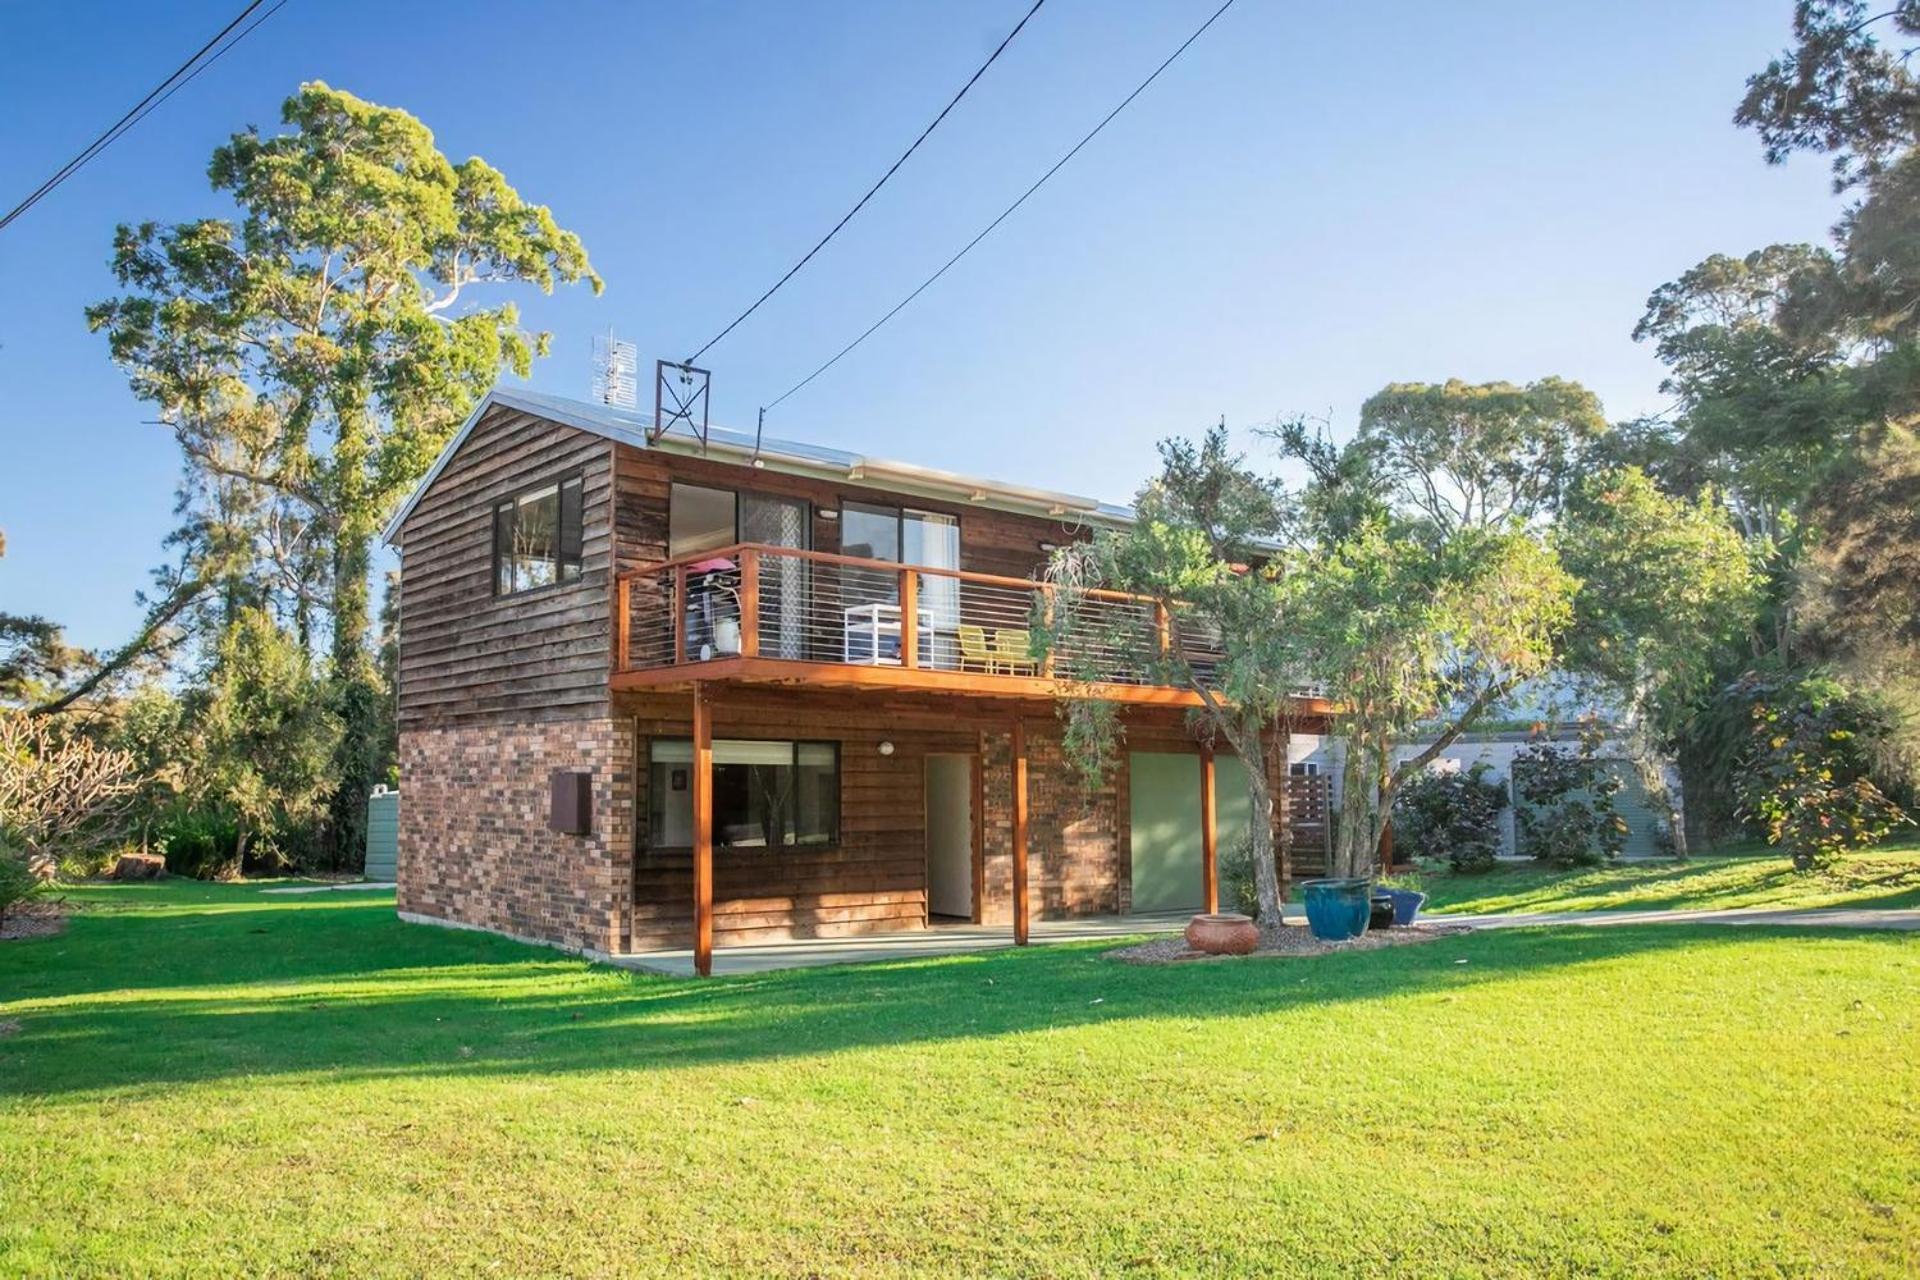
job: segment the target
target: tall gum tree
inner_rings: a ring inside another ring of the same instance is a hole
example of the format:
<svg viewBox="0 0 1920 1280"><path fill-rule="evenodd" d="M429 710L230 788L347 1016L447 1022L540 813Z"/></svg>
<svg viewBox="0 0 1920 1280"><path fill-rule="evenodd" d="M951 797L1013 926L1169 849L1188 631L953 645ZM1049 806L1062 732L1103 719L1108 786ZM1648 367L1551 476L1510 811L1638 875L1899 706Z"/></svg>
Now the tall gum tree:
<svg viewBox="0 0 1920 1280"><path fill-rule="evenodd" d="M1123 663L1159 682L1189 689L1202 704L1191 716L1197 737L1228 742L1244 766L1250 804L1250 835L1260 927L1269 936L1280 928L1280 869L1292 833L1284 800L1277 807L1266 776L1269 749L1285 758L1297 693L1305 680L1289 605L1294 588L1280 542L1292 516L1280 483L1257 474L1229 449L1224 427L1198 443L1173 439L1160 444L1161 471L1138 495L1135 522L1125 529L1100 531L1089 541L1060 548L1048 568L1053 608L1035 620L1038 641L1060 677L1086 685ZM1086 777L1098 780L1116 763L1121 728L1113 704L1082 695L1064 702L1066 752ZM1162 647L1159 628L1141 628L1138 615L1107 609L1086 593L1096 589L1126 592L1150 599L1170 641Z"/></svg>
<svg viewBox="0 0 1920 1280"><path fill-rule="evenodd" d="M112 266L126 293L88 308L89 325L105 332L137 395L155 404L195 465L230 473L234 452L224 446L235 411L272 416L275 443L235 477L306 509L324 544L331 672L344 726L331 816L337 855L354 856L362 830L379 715L369 638L371 549L380 521L423 473L456 425L503 370L526 376L549 336L524 330L513 301L479 299L497 288L584 283L601 290L579 237L559 227L547 207L525 202L498 171L477 156L455 164L437 149L431 132L413 116L316 82L303 85L283 106L284 132L268 137L250 128L214 151L208 176L237 206L238 218L119 227Z"/></svg>

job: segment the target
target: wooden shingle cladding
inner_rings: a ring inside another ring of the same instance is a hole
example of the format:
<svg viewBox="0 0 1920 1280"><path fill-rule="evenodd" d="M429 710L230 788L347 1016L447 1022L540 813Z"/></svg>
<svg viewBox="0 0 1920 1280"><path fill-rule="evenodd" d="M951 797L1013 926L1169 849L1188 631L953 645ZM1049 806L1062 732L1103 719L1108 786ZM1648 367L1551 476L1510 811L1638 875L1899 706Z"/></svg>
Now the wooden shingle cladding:
<svg viewBox="0 0 1920 1280"><path fill-rule="evenodd" d="M402 729L446 724L588 718L607 714L610 635L608 587L612 541L613 445L602 437L499 408L480 420L412 511L395 540L402 555L399 714ZM508 596L494 595L492 513L496 501L573 473L583 477L582 572L573 580Z"/></svg>
<svg viewBox="0 0 1920 1280"><path fill-rule="evenodd" d="M640 567L668 559L668 515L670 487L674 482L804 500L810 504L812 549L832 553L841 552L841 520L821 517L820 511L838 511L848 501L951 515L958 520L960 532L960 569L1016 577L1036 577L1047 557L1042 543L1062 544L1090 535L1084 523L1021 514L975 504L945 502L849 481L830 480L720 462L713 459L615 444L617 485L613 520L620 569Z"/></svg>

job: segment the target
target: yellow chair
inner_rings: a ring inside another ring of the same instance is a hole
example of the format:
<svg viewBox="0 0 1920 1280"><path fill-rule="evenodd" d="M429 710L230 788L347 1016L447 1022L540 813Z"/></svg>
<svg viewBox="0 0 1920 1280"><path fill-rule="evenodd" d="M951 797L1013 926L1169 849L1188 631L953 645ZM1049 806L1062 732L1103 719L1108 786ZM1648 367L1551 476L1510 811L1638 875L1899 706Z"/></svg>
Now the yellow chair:
<svg viewBox="0 0 1920 1280"><path fill-rule="evenodd" d="M957 630L961 654L961 669L965 671L976 665L989 673L997 673L1000 662L989 647L984 628L971 625L960 625Z"/></svg>
<svg viewBox="0 0 1920 1280"><path fill-rule="evenodd" d="M1000 629L995 632L995 655L1000 666L1004 667L1009 674L1024 674L1033 675L1038 673L1038 662L1031 654L1031 634L1028 629Z"/></svg>

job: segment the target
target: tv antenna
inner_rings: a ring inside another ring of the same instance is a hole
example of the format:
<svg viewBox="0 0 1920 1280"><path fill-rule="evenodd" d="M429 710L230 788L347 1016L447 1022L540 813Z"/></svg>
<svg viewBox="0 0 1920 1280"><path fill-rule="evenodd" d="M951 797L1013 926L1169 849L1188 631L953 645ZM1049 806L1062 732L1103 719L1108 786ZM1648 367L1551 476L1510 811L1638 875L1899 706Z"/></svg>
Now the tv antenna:
<svg viewBox="0 0 1920 1280"><path fill-rule="evenodd" d="M603 405L630 410L637 409L637 374L638 360L637 347L634 343L617 339L610 328L604 338L596 337L593 342L593 367L592 398Z"/></svg>

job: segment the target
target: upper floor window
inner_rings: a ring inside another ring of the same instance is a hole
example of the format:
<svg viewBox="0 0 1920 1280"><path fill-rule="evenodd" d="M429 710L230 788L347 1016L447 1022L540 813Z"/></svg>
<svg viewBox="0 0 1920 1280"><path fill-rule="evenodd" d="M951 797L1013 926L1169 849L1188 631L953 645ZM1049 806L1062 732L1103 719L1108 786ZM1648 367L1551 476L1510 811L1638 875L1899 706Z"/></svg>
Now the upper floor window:
<svg viewBox="0 0 1920 1280"><path fill-rule="evenodd" d="M583 477L574 475L496 502L493 514L493 575L495 595L506 595L579 578L582 569Z"/></svg>
<svg viewBox="0 0 1920 1280"><path fill-rule="evenodd" d="M1321 775L1321 764L1316 761L1295 761L1290 764L1289 769L1290 776L1297 777L1317 777Z"/></svg>

